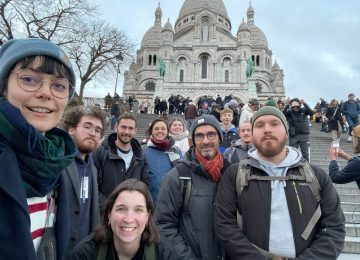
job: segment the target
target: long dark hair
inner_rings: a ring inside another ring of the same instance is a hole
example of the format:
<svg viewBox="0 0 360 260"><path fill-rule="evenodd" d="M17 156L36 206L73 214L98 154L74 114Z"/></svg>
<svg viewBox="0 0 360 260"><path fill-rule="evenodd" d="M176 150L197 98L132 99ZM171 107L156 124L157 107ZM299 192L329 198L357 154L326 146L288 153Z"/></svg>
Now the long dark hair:
<svg viewBox="0 0 360 260"><path fill-rule="evenodd" d="M148 245L150 245L158 242L160 238L159 232L154 219L154 208L151 197L150 193L146 184L136 179L127 179L118 185L109 196L105 203L104 212L101 218L101 221L98 225L94 231L95 240L103 242L108 243L112 242L113 238L113 232L111 228L108 224L109 220L108 216L111 212L117 198L121 192L126 191L136 191L140 193L144 196L147 210L149 214L148 222L142 234L142 240Z"/></svg>
<svg viewBox="0 0 360 260"><path fill-rule="evenodd" d="M146 133L149 138L152 134L152 131L155 124L159 122L164 122L165 126L166 124L167 130L167 138L169 135L170 131L169 126L166 120L162 118L157 118L153 120L150 125L147 131L146 132Z"/></svg>

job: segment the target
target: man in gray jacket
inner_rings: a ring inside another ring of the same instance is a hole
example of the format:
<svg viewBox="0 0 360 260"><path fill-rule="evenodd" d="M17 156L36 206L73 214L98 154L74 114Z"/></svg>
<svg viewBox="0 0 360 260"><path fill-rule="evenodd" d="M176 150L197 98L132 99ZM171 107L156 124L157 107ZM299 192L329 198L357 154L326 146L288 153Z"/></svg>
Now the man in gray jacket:
<svg viewBox="0 0 360 260"><path fill-rule="evenodd" d="M341 252L344 245L345 231L344 223L345 219L340 204L339 197L328 175L319 167L309 164L303 159L299 150L286 145L288 138L288 131L286 119L282 112L276 108L267 106L260 109L253 116L251 122L254 148L249 151L250 159L244 161L239 164L233 164L225 173L220 182L215 204L214 214L215 230L217 236L226 253L233 260L248 259L336 259Z"/></svg>
<svg viewBox="0 0 360 260"><path fill-rule="evenodd" d="M174 259L195 259L212 260L221 259L222 255L222 251L214 233L213 226L213 206L218 184L222 174L229 165L228 161L224 159L219 149L222 137L220 124L214 116L210 115L204 115L194 120L191 129L191 133L194 145L187 153L185 158L178 162L161 185L155 215L158 224L161 232L162 238L159 245L160 258L169 260ZM180 180L185 178L189 179L185 186L192 188L187 188L185 193Z"/></svg>
<svg viewBox="0 0 360 260"><path fill-rule="evenodd" d="M98 145L100 140L104 133L104 127L106 118L106 114L99 108L95 107L87 107L79 106L74 108L65 115L63 122L63 127L72 137L78 149L78 153L74 161L64 171L63 175L65 180L70 216L70 239L65 258L68 259L72 250L78 242L90 234L99 221L98 187L97 182L97 171L94 165L91 153L95 150Z"/></svg>

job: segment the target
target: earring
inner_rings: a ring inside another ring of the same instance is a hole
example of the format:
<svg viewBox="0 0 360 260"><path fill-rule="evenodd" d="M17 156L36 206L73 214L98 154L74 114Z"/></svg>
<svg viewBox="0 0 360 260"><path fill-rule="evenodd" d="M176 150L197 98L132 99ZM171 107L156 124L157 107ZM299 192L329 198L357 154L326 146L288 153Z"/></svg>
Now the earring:
<svg viewBox="0 0 360 260"><path fill-rule="evenodd" d="M110 219L108 221L108 226L111 226Z"/></svg>

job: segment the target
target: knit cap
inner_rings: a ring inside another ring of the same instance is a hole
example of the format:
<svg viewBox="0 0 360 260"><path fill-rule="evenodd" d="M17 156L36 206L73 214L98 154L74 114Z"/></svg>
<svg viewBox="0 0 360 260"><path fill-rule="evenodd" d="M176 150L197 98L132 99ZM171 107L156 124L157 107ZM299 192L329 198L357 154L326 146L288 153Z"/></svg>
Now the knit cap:
<svg viewBox="0 0 360 260"><path fill-rule="evenodd" d="M76 83L76 77L69 59L67 55L56 45L50 41L42 39L31 38L29 39L13 39L8 41L1 47L0 52L0 95L2 95L5 82L9 74L11 69L21 60L27 57L36 56L45 56L50 57L54 59L63 64L68 71L70 76L70 81L74 87Z"/></svg>
<svg viewBox="0 0 360 260"><path fill-rule="evenodd" d="M257 117L258 118L265 115L272 115L277 117L280 119L284 126L287 134L288 136L288 126L287 121L283 113L278 109L274 107L270 106L266 106L261 108L256 112L255 112L251 119L252 130Z"/></svg>
<svg viewBox="0 0 360 260"><path fill-rule="evenodd" d="M210 125L214 127L218 133L220 139L220 143L221 143L223 138L222 135L221 126L218 120L212 115L202 115L194 120L191 126L190 132L191 134L192 140L195 140L194 139L194 133L196 128L202 125ZM195 142L193 141L194 145L195 147Z"/></svg>

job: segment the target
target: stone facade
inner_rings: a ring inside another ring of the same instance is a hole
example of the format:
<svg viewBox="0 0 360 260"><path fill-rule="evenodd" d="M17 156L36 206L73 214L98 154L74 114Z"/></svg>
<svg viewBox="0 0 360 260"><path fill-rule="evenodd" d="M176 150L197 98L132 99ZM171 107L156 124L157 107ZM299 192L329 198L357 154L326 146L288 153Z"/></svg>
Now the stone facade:
<svg viewBox="0 0 360 260"><path fill-rule="evenodd" d="M155 11L155 21L153 26L147 31L143 37L140 48L137 52L136 62L131 64L129 70L124 73L124 96L135 95L139 101L148 96L154 98L155 93L167 100L171 94L189 97L195 101L206 94L215 97L219 94L223 97L232 94L234 98L245 103L249 98L248 84L256 84L257 94L260 100L265 100L270 96L276 99L285 97L284 78L283 71L276 62L272 62L272 51L269 47L265 34L255 24L255 13L251 3L247 11L247 21L243 20L240 24L236 36L232 35L231 31L232 25L222 0L185 0L176 21L174 29L169 20L162 27L162 11L159 5ZM246 70L248 58L252 59L255 69L251 78L247 79ZM166 70L164 77L159 76L159 65L161 61L165 62ZM161 90L155 88L161 78Z"/></svg>

